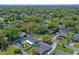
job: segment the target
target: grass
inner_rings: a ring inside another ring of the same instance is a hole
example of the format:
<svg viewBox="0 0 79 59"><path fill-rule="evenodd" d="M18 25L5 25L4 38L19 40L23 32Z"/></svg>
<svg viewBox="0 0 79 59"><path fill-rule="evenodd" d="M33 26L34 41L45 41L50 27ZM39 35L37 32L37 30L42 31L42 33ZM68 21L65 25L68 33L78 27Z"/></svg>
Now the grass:
<svg viewBox="0 0 79 59"><path fill-rule="evenodd" d="M18 48L12 47L14 46L9 46L6 50L2 51L1 49L0 51L0 55L14 55L15 54L14 51Z"/></svg>
<svg viewBox="0 0 79 59"><path fill-rule="evenodd" d="M42 36L35 34L32 34L33 37L39 40L43 40ZM43 36L46 36L50 39L54 37L54 34L48 35L50 34L44 34Z"/></svg>
<svg viewBox="0 0 79 59"><path fill-rule="evenodd" d="M65 49L63 46L59 45L57 45L56 49L50 53L50 55L54 55L54 53L58 50L59 50L72 54L73 52L73 50L69 48L65 47Z"/></svg>
<svg viewBox="0 0 79 59"><path fill-rule="evenodd" d="M68 39L67 38L63 38L59 41L66 43L68 43Z"/></svg>
<svg viewBox="0 0 79 59"><path fill-rule="evenodd" d="M23 50L24 48L25 50L29 48L31 46L27 43L26 42L23 46Z"/></svg>
<svg viewBox="0 0 79 59"><path fill-rule="evenodd" d="M26 50L26 53L30 54L28 55L33 55L33 51L37 46L38 45L33 45L30 49Z"/></svg>
<svg viewBox="0 0 79 59"><path fill-rule="evenodd" d="M79 43L73 43L74 45L74 47L79 48Z"/></svg>
<svg viewBox="0 0 79 59"><path fill-rule="evenodd" d="M36 34L31 35L36 39L41 40L42 40L41 36Z"/></svg>
<svg viewBox="0 0 79 59"><path fill-rule="evenodd" d="M59 45L57 45L56 49L59 50L61 50L68 53L72 54L73 52L73 50L69 48L65 47L65 49L63 46Z"/></svg>

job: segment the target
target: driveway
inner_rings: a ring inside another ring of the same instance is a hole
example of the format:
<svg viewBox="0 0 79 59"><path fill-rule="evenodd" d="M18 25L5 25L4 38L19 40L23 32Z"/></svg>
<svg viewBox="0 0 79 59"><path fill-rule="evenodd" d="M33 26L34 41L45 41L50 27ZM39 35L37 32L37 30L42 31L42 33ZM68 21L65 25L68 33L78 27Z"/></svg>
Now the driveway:
<svg viewBox="0 0 79 59"><path fill-rule="evenodd" d="M56 35L53 37L54 43L50 46L52 46L52 49L47 53L48 55L53 51L54 51L57 45L56 38L57 40L58 35Z"/></svg>

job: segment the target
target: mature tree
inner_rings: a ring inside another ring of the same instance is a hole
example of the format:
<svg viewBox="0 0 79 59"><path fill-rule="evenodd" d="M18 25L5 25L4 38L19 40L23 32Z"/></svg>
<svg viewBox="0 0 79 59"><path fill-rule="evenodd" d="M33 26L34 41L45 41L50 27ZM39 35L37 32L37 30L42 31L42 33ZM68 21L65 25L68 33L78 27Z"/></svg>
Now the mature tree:
<svg viewBox="0 0 79 59"><path fill-rule="evenodd" d="M1 30L0 28L0 48L5 49L6 49L8 42L8 38L6 36L5 30Z"/></svg>
<svg viewBox="0 0 79 59"><path fill-rule="evenodd" d="M14 53L17 54L22 54L21 49L17 48L19 49L15 49Z"/></svg>
<svg viewBox="0 0 79 59"><path fill-rule="evenodd" d="M58 29L58 23L56 22L51 22L48 24L48 28L51 29L55 30L56 32Z"/></svg>
<svg viewBox="0 0 79 59"><path fill-rule="evenodd" d="M44 42L48 44L52 44L51 40L49 35L45 35L41 38L43 38L43 42Z"/></svg>
<svg viewBox="0 0 79 59"><path fill-rule="evenodd" d="M20 30L16 27L12 25L7 28L6 29L6 36L8 37L9 41L13 41L17 39L20 33Z"/></svg>
<svg viewBox="0 0 79 59"><path fill-rule="evenodd" d="M43 25L35 22L31 22L29 23L25 23L21 24L24 26L22 26L22 30L28 33L39 33L45 28L42 26Z"/></svg>

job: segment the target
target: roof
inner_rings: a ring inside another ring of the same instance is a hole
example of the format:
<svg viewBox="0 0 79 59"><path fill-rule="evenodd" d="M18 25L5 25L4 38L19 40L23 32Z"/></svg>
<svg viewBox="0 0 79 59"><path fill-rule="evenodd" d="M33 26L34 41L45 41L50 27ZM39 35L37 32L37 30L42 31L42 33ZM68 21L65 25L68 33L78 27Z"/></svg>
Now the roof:
<svg viewBox="0 0 79 59"><path fill-rule="evenodd" d="M67 27L66 29L67 31L71 31L73 29L71 27Z"/></svg>
<svg viewBox="0 0 79 59"><path fill-rule="evenodd" d="M59 30L64 30L65 28L65 26L63 25L59 25Z"/></svg>
<svg viewBox="0 0 79 59"><path fill-rule="evenodd" d="M52 34L54 31L50 29L46 29L46 31L50 34Z"/></svg>
<svg viewBox="0 0 79 59"><path fill-rule="evenodd" d="M28 35L27 40L33 43L35 43L40 42L38 40L30 36L29 37Z"/></svg>
<svg viewBox="0 0 79 59"><path fill-rule="evenodd" d="M33 43L31 41L27 40L25 41L32 45Z"/></svg>
<svg viewBox="0 0 79 59"><path fill-rule="evenodd" d="M28 35L24 32L21 32L20 37L23 38Z"/></svg>
<svg viewBox="0 0 79 59"><path fill-rule="evenodd" d="M69 55L69 53L59 50L56 50L58 51L54 54L57 55Z"/></svg>
<svg viewBox="0 0 79 59"><path fill-rule="evenodd" d="M72 39L72 40L77 41L79 41L79 34L75 34Z"/></svg>
<svg viewBox="0 0 79 59"><path fill-rule="evenodd" d="M52 48L51 46L43 42L39 42L39 45L36 50L36 53L41 55L48 51Z"/></svg>
<svg viewBox="0 0 79 59"><path fill-rule="evenodd" d="M67 38L68 37L67 33L63 32L57 32L56 35L57 33L58 37L62 37Z"/></svg>

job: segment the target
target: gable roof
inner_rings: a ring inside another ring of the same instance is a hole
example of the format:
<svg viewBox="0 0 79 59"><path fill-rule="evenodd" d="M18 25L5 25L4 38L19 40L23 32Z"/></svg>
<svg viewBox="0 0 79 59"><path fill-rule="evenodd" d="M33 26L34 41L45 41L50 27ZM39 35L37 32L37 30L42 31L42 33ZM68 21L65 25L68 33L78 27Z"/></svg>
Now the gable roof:
<svg viewBox="0 0 79 59"><path fill-rule="evenodd" d="M50 34L52 34L54 31L50 29L46 29L46 31Z"/></svg>
<svg viewBox="0 0 79 59"><path fill-rule="evenodd" d="M57 32L56 35L57 33L58 37L62 37L67 38L68 37L67 33L63 32Z"/></svg>
<svg viewBox="0 0 79 59"><path fill-rule="evenodd" d="M41 55L48 51L52 48L51 46L43 42L39 42L39 45L36 50L36 53Z"/></svg>
<svg viewBox="0 0 79 59"><path fill-rule="evenodd" d="M28 35L27 40L33 43L35 43L39 42L39 41L31 36L29 36Z"/></svg>
<svg viewBox="0 0 79 59"><path fill-rule="evenodd" d="M56 50L58 51L54 54L57 55L69 55L69 53L59 50Z"/></svg>
<svg viewBox="0 0 79 59"><path fill-rule="evenodd" d="M21 32L20 36L19 34L20 38L22 38L26 36L28 35L24 32Z"/></svg>
<svg viewBox="0 0 79 59"><path fill-rule="evenodd" d="M68 31L71 31L73 29L70 27L66 27L67 32Z"/></svg>
<svg viewBox="0 0 79 59"><path fill-rule="evenodd" d="M65 28L65 26L63 25L59 25L59 30L64 30Z"/></svg>

